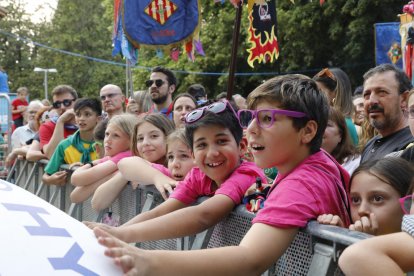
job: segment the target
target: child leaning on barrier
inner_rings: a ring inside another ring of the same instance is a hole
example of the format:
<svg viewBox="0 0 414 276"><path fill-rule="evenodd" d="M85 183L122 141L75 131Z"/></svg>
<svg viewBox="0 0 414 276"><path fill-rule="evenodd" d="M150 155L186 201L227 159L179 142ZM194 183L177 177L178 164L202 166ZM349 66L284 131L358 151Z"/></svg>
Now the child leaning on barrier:
<svg viewBox="0 0 414 276"><path fill-rule="evenodd" d="M100 102L96 99L83 98L76 100L74 107L75 116L75 120L79 128L74 134L63 140L59 143L47 165L44 170L43 182L47 184L63 185L66 183L67 171L59 171L60 166L63 164L71 164L80 162L85 164L97 159L97 155L92 146L94 142L93 137L93 132L95 127L100 120L102 111Z"/></svg>
<svg viewBox="0 0 414 276"><path fill-rule="evenodd" d="M112 177L117 170L117 164L122 158L131 156L130 146L130 142L136 121L136 116L129 114L124 114L120 115L117 115L110 119L106 128L104 141L105 157L86 164L74 171L71 177L71 183L76 187L72 192L70 196L72 202L77 203L82 202L91 196L97 187Z"/></svg>
<svg viewBox="0 0 414 276"><path fill-rule="evenodd" d="M134 189L139 185L154 185L166 200L168 197L165 191L172 192L172 187L174 187L178 181L182 181L190 170L195 166L190 145L187 141L184 129L176 129L167 137L167 158L168 168L160 164L151 163L137 156L125 158L118 163L118 168L124 180L115 182L111 181L107 181L96 189L92 199L92 207L98 211L108 207L116 199L127 183L125 181L132 181L132 185Z"/></svg>
<svg viewBox="0 0 414 276"><path fill-rule="evenodd" d="M248 107L253 110L239 110L240 123L247 128L247 137L255 162L262 168L275 167L279 170L279 174L270 190L263 209L258 212L249 231L238 246L190 251L148 251L130 246L99 228L93 229L101 244L107 247L105 254L115 259L115 263L121 267L124 273L148 275L168 275L172 274L183 275L259 275L279 259L293 240L300 227L306 226L307 222L326 212L337 214L349 224L347 209L348 205L345 186L347 186L349 177L337 162L320 149L322 138L328 119L328 104L326 98L319 90L313 80L301 75L285 75L268 80L248 95ZM194 149L208 147L209 143L204 143L200 133L194 136ZM206 169L213 170L220 162L206 160L202 166L210 165ZM204 135L214 135L211 130ZM161 224L157 227L164 228Z"/></svg>
<svg viewBox="0 0 414 276"><path fill-rule="evenodd" d="M144 163L151 162L164 165L166 157L167 147L166 141L167 137L174 129L173 123L165 116L159 113L149 114L139 117L133 131L130 147L132 155L142 157ZM103 188L98 190L97 196L94 196L92 200L92 208L98 211L108 207L127 183L127 181L118 170L114 175L102 184ZM160 191L166 200L165 189L161 188Z"/></svg>
<svg viewBox="0 0 414 276"><path fill-rule="evenodd" d="M242 129L239 124L235 112L227 101L220 101L201 109L197 109L189 113L186 117L186 136L192 148L196 166L187 175L185 179L177 184L176 188L167 200L152 210L140 214L125 224L117 228L101 226L126 242L136 242L179 237L198 233L214 225L227 216L241 201L245 192L258 177L266 181L261 169L257 167L254 163L242 161L246 145L242 138ZM212 196L198 205L190 206L201 196ZM89 224L92 229L97 224Z"/></svg>
<svg viewBox="0 0 414 276"><path fill-rule="evenodd" d="M406 195L409 188L414 177L414 169L412 165L404 159L397 157L389 157L378 160L372 160L365 162L358 167L353 174L350 181L350 193L349 191L351 218L353 223L349 225L349 229L375 235L380 235L392 233L400 231L403 214L398 201L399 198ZM344 228L344 224L338 216L330 214L325 214L318 217L318 222L324 224L336 225Z"/></svg>
<svg viewBox="0 0 414 276"><path fill-rule="evenodd" d="M413 186L411 186L409 195L399 199L404 215L401 228L402 232L385 235L364 240L356 243L345 249L339 260L339 266L346 275L405 275L406 272L414 271L414 223Z"/></svg>

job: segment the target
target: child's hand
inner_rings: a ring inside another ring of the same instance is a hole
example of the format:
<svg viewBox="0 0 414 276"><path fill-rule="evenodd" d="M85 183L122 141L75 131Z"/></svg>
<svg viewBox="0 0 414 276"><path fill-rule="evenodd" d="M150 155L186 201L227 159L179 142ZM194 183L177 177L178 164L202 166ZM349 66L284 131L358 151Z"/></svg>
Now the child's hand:
<svg viewBox="0 0 414 276"><path fill-rule="evenodd" d="M166 200L168 199L167 191L170 195L173 191L173 188L175 188L178 182L179 181L171 181L167 183L164 182L160 183L156 181L154 184L157 189L161 194L161 195L165 201Z"/></svg>
<svg viewBox="0 0 414 276"><path fill-rule="evenodd" d="M62 186L66 184L67 171L59 171L55 173L49 176L48 175L48 179L47 183L53 184L56 185L60 185Z"/></svg>
<svg viewBox="0 0 414 276"><path fill-rule="evenodd" d="M373 235L377 235L376 234L378 230L378 222L374 213L370 213L369 217L365 216L361 217L360 220L355 221L353 225L352 223L349 227L350 230L362 232Z"/></svg>
<svg viewBox="0 0 414 276"><path fill-rule="evenodd" d="M321 224L332 225L342 227L344 227L344 225L340 217L336 215L328 214L324 214L319 216L318 215L317 221Z"/></svg>
<svg viewBox="0 0 414 276"><path fill-rule="evenodd" d="M149 267L148 267L151 263L148 258L150 253L136 247L128 244L120 240L99 228L95 228L94 233L98 240L100 244L106 247L105 255L114 259L116 265L120 267L125 275L147 275L151 272Z"/></svg>
<svg viewBox="0 0 414 276"><path fill-rule="evenodd" d="M58 122L64 123L68 123L74 120L75 116L75 113L73 109L69 109L67 110L58 118Z"/></svg>
<svg viewBox="0 0 414 276"><path fill-rule="evenodd" d="M93 230L96 227L98 227L106 231L106 232L110 232L114 227L107 224L95 222L86 221L82 221L82 223L86 225L89 228Z"/></svg>

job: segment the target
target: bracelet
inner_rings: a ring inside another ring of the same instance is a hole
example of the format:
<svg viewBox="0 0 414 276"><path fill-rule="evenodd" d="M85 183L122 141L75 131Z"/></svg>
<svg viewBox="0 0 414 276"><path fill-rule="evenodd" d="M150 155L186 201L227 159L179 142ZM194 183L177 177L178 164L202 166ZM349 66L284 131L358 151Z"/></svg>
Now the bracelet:
<svg viewBox="0 0 414 276"><path fill-rule="evenodd" d="M93 162L89 162L86 164L89 164L92 168L94 166Z"/></svg>

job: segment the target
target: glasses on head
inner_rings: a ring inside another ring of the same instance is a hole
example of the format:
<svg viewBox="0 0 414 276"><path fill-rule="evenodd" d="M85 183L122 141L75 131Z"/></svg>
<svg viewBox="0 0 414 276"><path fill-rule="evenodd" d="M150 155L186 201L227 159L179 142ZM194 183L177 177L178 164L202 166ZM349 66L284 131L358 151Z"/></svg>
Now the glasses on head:
<svg viewBox="0 0 414 276"><path fill-rule="evenodd" d="M285 110L279 109L271 109L251 110L243 109L238 111L237 116L240 124L243 128L247 128L251 123L255 119L256 119L258 126L262 128L268 128L272 126L275 120L275 114L282 115L297 118L309 117L305 113L296 111Z"/></svg>
<svg viewBox="0 0 414 276"><path fill-rule="evenodd" d="M330 68L324 68L324 69L320 71L320 72L315 75L315 77L327 77L334 81L336 81L336 77L335 76L329 69Z"/></svg>
<svg viewBox="0 0 414 276"><path fill-rule="evenodd" d="M64 99L63 101L59 101L53 102L53 106L55 109L60 108L62 104L66 107L67 107L71 106L72 102L76 100L74 99Z"/></svg>
<svg viewBox="0 0 414 276"><path fill-rule="evenodd" d="M188 113L185 118L185 123L189 124L193 123L197 121L204 116L206 110L217 114L224 112L229 105L230 110L233 112L237 119L237 114L231 105L227 100L222 100L224 101L219 101L203 107L194 110Z"/></svg>
<svg viewBox="0 0 414 276"><path fill-rule="evenodd" d="M110 93L106 95L101 95L100 97L101 101L105 101L106 99L110 99L118 95L122 95L119 93Z"/></svg>
<svg viewBox="0 0 414 276"><path fill-rule="evenodd" d="M145 83L148 88L152 86L155 81L156 88L157 86L158 88L162 86L162 85L166 82L161 79L157 79L155 80L147 80Z"/></svg>
<svg viewBox="0 0 414 276"><path fill-rule="evenodd" d="M413 200L413 195L409 195L404 197L403 197L399 199L400 204L402 209L405 215L406 214L410 214L410 212Z"/></svg>

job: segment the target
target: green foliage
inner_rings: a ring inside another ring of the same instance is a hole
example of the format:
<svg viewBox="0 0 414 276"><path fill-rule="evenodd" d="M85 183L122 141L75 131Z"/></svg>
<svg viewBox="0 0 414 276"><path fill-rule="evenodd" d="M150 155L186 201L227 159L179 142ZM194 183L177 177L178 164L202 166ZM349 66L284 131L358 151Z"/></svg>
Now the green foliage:
<svg viewBox="0 0 414 276"><path fill-rule="evenodd" d="M121 56L111 57L111 39L113 12L113 0L60 0L52 22L32 23L25 15L19 1L6 0L6 7L10 12L0 23L0 30L29 38L34 41L61 50L56 51L34 45L0 33L0 65L4 66L9 76L12 91L23 85L29 87L33 98L43 96L43 74L33 72L34 67L53 68L58 70L58 74L49 74L49 91L58 84L70 84L84 96L96 96L103 85L113 83L123 87L125 82L125 67L118 64L108 64L61 52L67 51L82 55L124 64ZM374 65L374 50L373 23L398 21L397 15L407 1L385 0L327 0L321 7L318 1L296 0L294 5L290 0L277 0L278 25L277 32L280 51L279 60L272 64L256 64L253 69L248 66L246 49L250 47L247 41L247 6L243 11L236 72L243 73L269 73L269 75L237 76L235 80L235 93L246 95L264 80L280 73L289 72L303 73L312 76L323 67L336 66L343 68L350 76L355 86L362 82L361 74ZM144 83L148 78L150 68L161 65L176 71L180 84L177 92L184 92L190 84L201 83L206 87L211 97L227 89L228 75L217 75L221 73L228 73L229 69L234 22L236 11L228 1L223 4L215 4L213 0L201 1L203 18L201 32L201 38L206 56L197 56L194 63L188 60L186 55L182 54L177 62L172 61L165 52L163 59L156 57L154 50L142 47L139 52L139 64L133 70L134 90L146 89ZM193 74L189 72L202 72L205 74Z"/></svg>

